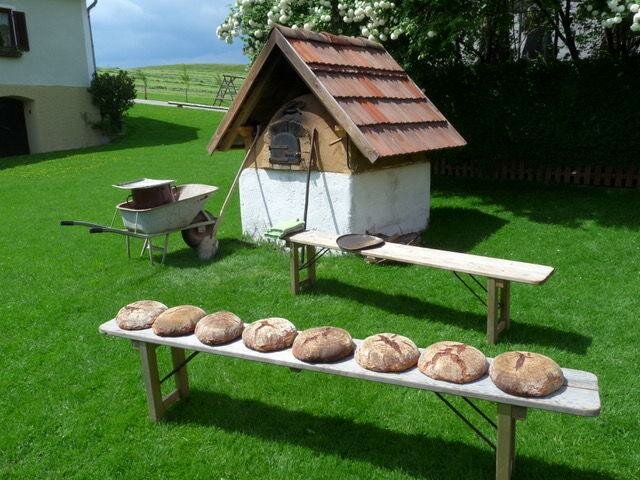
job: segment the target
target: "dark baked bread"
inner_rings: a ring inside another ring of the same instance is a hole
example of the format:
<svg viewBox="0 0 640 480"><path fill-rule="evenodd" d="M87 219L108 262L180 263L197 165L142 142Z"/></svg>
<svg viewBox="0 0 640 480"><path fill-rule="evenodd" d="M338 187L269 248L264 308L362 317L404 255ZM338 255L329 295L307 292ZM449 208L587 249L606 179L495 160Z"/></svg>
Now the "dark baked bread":
<svg viewBox="0 0 640 480"><path fill-rule="evenodd" d="M312 328L299 333L293 344L292 353L299 360L312 363L333 362L351 355L355 349L355 345L350 335L346 330L335 327L327 326Z"/></svg>
<svg viewBox="0 0 640 480"><path fill-rule="evenodd" d="M169 307L159 302L151 300L141 300L129 304L120 309L116 317L116 322L119 328L127 330L138 330L150 328L158 316Z"/></svg>
<svg viewBox="0 0 640 480"><path fill-rule="evenodd" d="M420 357L418 364L419 370L424 374L436 380L442 380L454 383L462 384L474 381L484 376L488 368L488 363L484 354L476 348L462 343L450 341L442 341L433 344L426 348Z"/></svg>
<svg viewBox="0 0 640 480"><path fill-rule="evenodd" d="M297 334L296 327L288 320L283 318L273 317L256 321L245 328L242 334L242 338L245 345L251 349L264 352L280 350L288 348L291 346Z"/></svg>
<svg viewBox="0 0 640 480"><path fill-rule="evenodd" d="M359 365L366 369L379 372L401 372L413 367L417 364L420 353L415 343L406 337L390 333L382 333L376 335L370 336L363 340L356 350L355 355L355 359Z"/></svg>
<svg viewBox="0 0 640 480"><path fill-rule="evenodd" d="M490 368L490 376L494 384L503 391L512 395L530 397L540 397L549 395L559 389L566 381L562 371L558 364L548 357L543 355L529 352L511 351L499 355L494 359Z"/></svg>
<svg viewBox="0 0 640 480"><path fill-rule="evenodd" d="M208 345L218 345L227 343L240 337L244 329L244 325L241 319L233 313L226 311L222 311L204 316L199 320L195 328L195 334L199 341Z"/></svg>
<svg viewBox="0 0 640 480"><path fill-rule="evenodd" d="M159 315L156 319L153 325L153 329L154 333L160 336L180 336L192 334L198 321L207 314L205 311L198 307L190 305L183 305L170 308Z"/></svg>

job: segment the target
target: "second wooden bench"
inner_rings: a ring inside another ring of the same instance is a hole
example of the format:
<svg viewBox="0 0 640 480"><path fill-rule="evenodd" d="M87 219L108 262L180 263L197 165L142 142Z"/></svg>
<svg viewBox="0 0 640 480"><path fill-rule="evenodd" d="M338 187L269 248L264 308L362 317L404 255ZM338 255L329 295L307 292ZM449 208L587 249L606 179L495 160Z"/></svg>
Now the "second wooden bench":
<svg viewBox="0 0 640 480"><path fill-rule="evenodd" d="M482 256L393 243L389 242L375 248L356 251L362 256L430 267L453 271L463 283L458 273L470 274L475 281L475 275L487 278L487 342L494 345L500 333L510 327L510 288L511 282L539 285L547 281L554 271L554 267ZM291 250L291 260L290 265L292 294L298 294L302 286L313 284L316 278L315 262L326 250L341 250L336 242L338 236L315 231L306 231L287 237ZM304 270L308 271L306 278L302 279L300 273ZM307 261L301 261L304 255Z"/></svg>

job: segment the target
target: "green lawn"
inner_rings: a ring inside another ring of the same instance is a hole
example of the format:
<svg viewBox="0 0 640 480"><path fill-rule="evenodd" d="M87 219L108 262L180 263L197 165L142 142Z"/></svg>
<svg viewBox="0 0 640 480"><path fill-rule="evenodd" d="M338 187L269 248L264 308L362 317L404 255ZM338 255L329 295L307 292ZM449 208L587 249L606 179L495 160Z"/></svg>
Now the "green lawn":
<svg viewBox="0 0 640 480"><path fill-rule="evenodd" d="M192 399L170 411L166 420L156 426L148 420L136 353L127 342L98 335L97 327L130 301L149 297L172 305L192 303L211 311L229 308L248 322L267 316L284 316L302 328L327 324L346 328L357 338L387 330L407 335L421 347L442 339L464 340L492 356L510 349L527 349L550 355L563 366L592 371L599 375L603 408L600 418L585 418L534 411L519 425L515 479L637 479L640 465L638 348L640 299L639 191L454 181L436 177L433 182L432 226L424 236L431 246L553 265L558 269L546 286L513 286L512 328L495 347L484 344L484 309L448 272L408 266L371 266L356 257L323 258L318 268L319 281L313 291L294 297L289 293L288 256L273 247L252 245L241 239L238 201L233 202L220 232L221 250L213 262L201 263L176 234L165 266L150 267L146 259L127 260L122 237L89 234L85 229L58 226L61 219L83 219L108 223L122 194L110 184L143 176L217 184L222 189L208 207L218 210L241 159L241 151L207 157L204 147L222 114L136 105L127 121L128 137L104 147L77 152L2 159L0 165L0 253L1 290L0 478L285 478L488 479L494 475L493 453L430 393L310 373L295 374L284 368L201 355L190 364Z"/></svg>
<svg viewBox="0 0 640 480"><path fill-rule="evenodd" d="M137 72L142 71L148 76L147 98L153 100L176 101L185 101L185 85L181 78L183 71L183 65L164 65L127 69L135 79L138 98L144 98L144 85ZM228 74L245 77L247 72L247 66L240 64L186 64L187 70L190 80L187 98L189 102L195 103L212 104L221 82L223 74ZM114 71L114 68L100 68L99 71ZM239 79L236 83L240 87L241 82ZM228 106L230 102L226 101L223 105Z"/></svg>

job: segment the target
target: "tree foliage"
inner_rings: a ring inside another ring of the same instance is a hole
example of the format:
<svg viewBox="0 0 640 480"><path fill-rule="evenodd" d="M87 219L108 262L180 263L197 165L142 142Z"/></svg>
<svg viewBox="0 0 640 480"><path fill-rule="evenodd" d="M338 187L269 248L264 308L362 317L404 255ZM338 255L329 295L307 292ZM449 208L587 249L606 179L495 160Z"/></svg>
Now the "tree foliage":
<svg viewBox="0 0 640 480"><path fill-rule="evenodd" d="M235 0L226 19L217 29L218 37L230 43L238 36L243 41L246 54L254 58L266 39L270 28L275 24L320 31L367 37L385 44L401 61L435 65L458 63L496 64L518 60L524 57L545 59L568 58L576 62L581 58L605 55L620 57L637 54L640 47L640 0L404 0L395 2L386 0Z"/></svg>

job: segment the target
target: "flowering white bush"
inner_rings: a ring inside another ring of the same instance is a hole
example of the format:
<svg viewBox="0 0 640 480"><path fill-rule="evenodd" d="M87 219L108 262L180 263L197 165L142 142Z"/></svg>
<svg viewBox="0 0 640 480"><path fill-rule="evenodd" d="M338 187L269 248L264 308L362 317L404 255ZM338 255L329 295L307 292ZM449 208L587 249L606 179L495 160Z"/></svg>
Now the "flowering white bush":
<svg viewBox="0 0 640 480"><path fill-rule="evenodd" d="M394 15L395 5L392 1L383 0L236 0L231 7L229 15L218 28L216 32L219 38L231 43L234 37L242 37L245 45L245 53L251 57L255 56L263 44L272 26L276 23L294 28L342 33L349 35L358 35L380 42L397 39L403 34L403 29Z"/></svg>
<svg viewBox="0 0 640 480"><path fill-rule="evenodd" d="M626 21L630 26L631 31L636 32L640 32L640 0L606 0L605 3L594 1L588 2L584 8L588 16L601 21L603 27L609 29Z"/></svg>

